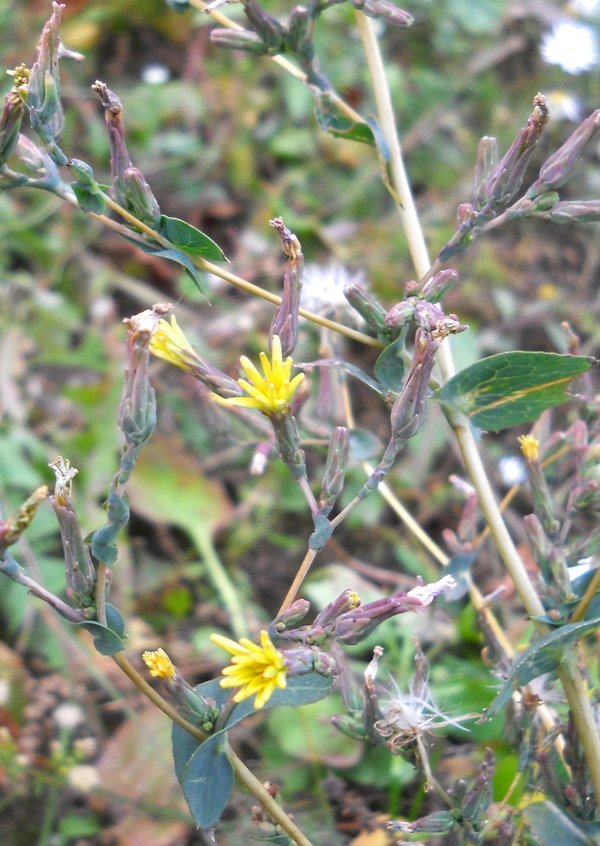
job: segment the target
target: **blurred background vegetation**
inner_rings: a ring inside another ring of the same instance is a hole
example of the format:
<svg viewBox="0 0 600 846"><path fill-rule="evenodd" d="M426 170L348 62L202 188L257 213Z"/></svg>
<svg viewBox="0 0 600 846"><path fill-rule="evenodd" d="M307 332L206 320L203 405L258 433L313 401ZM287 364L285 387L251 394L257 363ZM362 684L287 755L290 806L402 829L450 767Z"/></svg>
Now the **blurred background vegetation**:
<svg viewBox="0 0 600 846"><path fill-rule="evenodd" d="M165 213L186 219L221 244L236 273L279 292L283 266L269 220L279 214L301 241L311 275L360 274L388 307L398 300L412 270L398 219L370 147L332 138L316 128L310 92L266 59L213 47L207 17L193 8L178 12L160 0L69 0L64 14L63 41L86 58L61 62L66 114L63 150L91 164L99 181L109 181L109 156L103 116L89 84L100 78L122 98L131 160L144 172ZM79 468L75 500L86 532L104 523L102 506L121 445L115 422L125 356L124 318L159 301L174 301L179 322L203 355L233 374L239 357L264 347L273 308L209 278L210 306L175 266L145 254L50 194L23 191L0 194L0 500L8 512L51 475L46 464L61 453ZM263 477L248 476L254 436L229 425L189 377L155 362L160 424L131 483L132 522L121 544L113 596L127 618L131 655L163 644L191 682L215 675L222 660L207 643L207 631L228 629L227 619L204 576L204 556L217 553L230 570L258 626L272 617L296 569L310 531L305 505L286 469L273 462ZM0 745L0 840L14 846L88 844L167 846L199 844L170 773L167 720L144 707L108 660L11 582L0 590L0 679L7 679L6 695L0 695L0 718L20 742ZM554 1L424 0L406 7L417 18L411 30L380 30L404 151L432 255L452 234L455 209L470 193L477 142L483 134L496 135L503 150L527 118L534 93L545 93L553 119L534 162L538 165L600 100L600 69L573 74L543 59L539 47L556 22L574 10ZM598 229L514 224L481 240L455 263L463 281L446 305L473 329L456 339L460 366L505 348L566 350L560 323L568 319L589 354L598 348ZM368 830L383 818L424 813L427 800L408 764L381 751L371 752L329 728L327 716L339 706L333 697L293 717L281 710L243 726L238 735L244 757L262 778L276 777L300 826L319 844L383 844ZM350 584L366 601L387 589L412 584L416 573L435 579L438 567L400 527L383 500L374 496L350 518L323 554L304 594L319 606ZM452 714L481 710L493 698L492 678L480 661L481 641L473 609L456 601L427 619L390 620L376 638L386 649L386 666L400 683L412 673L414 635L427 647L438 703ZM458 520L462 501L447 479L460 468L439 418L433 416L393 475L392 486L435 540ZM374 112L352 8L347 4L331 8L320 20L317 43L323 69L341 94L364 116ZM442 777L472 776L485 741L497 754L496 796L503 797L518 767L498 722L451 733L436 762ZM30 64L49 3L13 0L0 7L0 67ZM41 510L15 556L51 589L61 593L64 579L57 528L49 508ZM600 149L595 141L586 167L568 186L573 196L599 196ZM498 489L507 489L497 461L517 452L513 431L509 438L486 437L486 457ZM357 390L358 425L385 438L385 412ZM485 547L476 574L485 593L504 583L494 552ZM244 799L223 825L220 843L239 843L250 802ZM74 725L63 726L55 711L63 703L77 703L82 716ZM306 325L299 356L316 357L319 333ZM506 607L504 622L514 643L523 635L521 617ZM374 354L352 345L343 353L368 370ZM346 485L351 492L363 478L357 460ZM87 767L100 778L90 789L78 767ZM241 20L240 7L227 5L224 13ZM273 14L286 10L268 1ZM513 507L529 508L524 496ZM600 39L600 26L586 21Z"/></svg>

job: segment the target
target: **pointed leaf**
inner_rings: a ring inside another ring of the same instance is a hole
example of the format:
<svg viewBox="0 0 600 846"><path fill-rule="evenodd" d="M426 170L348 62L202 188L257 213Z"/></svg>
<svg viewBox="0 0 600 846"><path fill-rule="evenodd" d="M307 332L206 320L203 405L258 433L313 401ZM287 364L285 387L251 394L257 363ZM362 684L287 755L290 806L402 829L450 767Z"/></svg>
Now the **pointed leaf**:
<svg viewBox="0 0 600 846"><path fill-rule="evenodd" d="M486 712L486 719L490 719L495 716L508 701L513 691L525 685L537 677L556 670L560 665L565 657L567 647L575 643L584 636L600 626L600 616L594 619L566 625L545 635L523 652L515 662L508 677L495 700Z"/></svg>
<svg viewBox="0 0 600 846"><path fill-rule="evenodd" d="M106 656L111 656L124 649L124 622L120 612L113 606L108 603L106 607L107 627L96 621L89 621L79 624L79 628L84 628L92 634L94 641L94 646L99 653Z"/></svg>
<svg viewBox="0 0 600 846"><path fill-rule="evenodd" d="M546 801L533 803L523 808L523 815L534 843L540 846L555 846L559 844L563 846L593 846L598 843L598 838L600 834L600 823L576 821L565 813L566 812L551 802Z"/></svg>
<svg viewBox="0 0 600 846"><path fill-rule="evenodd" d="M336 98L330 93L323 93L319 92L316 96L315 114L320 128L336 136L368 144L372 146L377 146L375 134L369 123L354 121L343 112Z"/></svg>
<svg viewBox="0 0 600 846"><path fill-rule="evenodd" d="M309 362L297 362L297 366L302 368L321 367L331 367L347 373L365 384L379 395L384 397L386 392L380 384L366 374L356 366L339 359L321 359Z"/></svg>
<svg viewBox="0 0 600 846"><path fill-rule="evenodd" d="M404 342L406 333L404 331L402 335L384 349L379 356L374 367L374 375L384 391L390 391L399 392L402 387L405 369L405 365L402 354L405 346Z"/></svg>
<svg viewBox="0 0 600 846"><path fill-rule="evenodd" d="M174 262L180 265L205 297L207 296L204 284L198 271L188 256L181 251L175 248L171 249L156 247L144 242L138 237L129 238L128 236L122 235L125 239L129 241L145 253L158 256ZM131 233L136 235L138 233Z"/></svg>
<svg viewBox="0 0 600 846"><path fill-rule="evenodd" d="M180 219L161 215L160 222L160 233L179 249L191 254L213 261L228 261L221 249L212 239L190 224Z"/></svg>
<svg viewBox="0 0 600 846"><path fill-rule="evenodd" d="M432 398L440 402L450 417L458 412L467 415L475 426L494 431L534 420L547 408L566 402L569 397L566 390L570 381L588 370L593 360L583 357L541 352L528 352L516 351L490 356L459 372L442 387L433 393Z"/></svg>

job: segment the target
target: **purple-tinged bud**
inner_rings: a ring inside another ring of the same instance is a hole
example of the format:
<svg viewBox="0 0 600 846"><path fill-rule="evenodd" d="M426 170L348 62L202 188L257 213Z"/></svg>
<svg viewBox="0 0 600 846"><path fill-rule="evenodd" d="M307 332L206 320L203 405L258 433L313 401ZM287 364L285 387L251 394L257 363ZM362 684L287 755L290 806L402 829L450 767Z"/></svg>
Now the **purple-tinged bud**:
<svg viewBox="0 0 600 846"><path fill-rule="evenodd" d="M590 200L588 201L569 201L559 202L554 205L551 210L543 214L544 218L558 224L565 224L591 222L595 222L600 220L600 200Z"/></svg>
<svg viewBox="0 0 600 846"><path fill-rule="evenodd" d="M153 308L123 320L128 329L128 353L123 392L119 409L119 425L125 436L127 443L141 446L153 433L156 422L156 402L155 393L150 383L149 375L150 343L159 322L170 310L170 304L157 304Z"/></svg>
<svg viewBox="0 0 600 846"><path fill-rule="evenodd" d="M417 597L410 597L406 592L378 600L356 608L340 616L335 623L333 635L337 641L352 645L357 644L366 637L384 621L398 614L410 611L420 611L423 607L421 600Z"/></svg>
<svg viewBox="0 0 600 846"><path fill-rule="evenodd" d="M314 53L313 40L313 18L307 8L303 6L295 6L291 11L288 20L288 27L287 44L290 51L306 55L311 55Z"/></svg>
<svg viewBox="0 0 600 846"><path fill-rule="evenodd" d="M32 66L27 88L27 102L31 110L32 127L45 143L50 143L61 133L63 122L63 115L60 100L60 84L58 63L60 41L59 30L64 4L52 3L53 13L44 26L37 48L37 60Z"/></svg>
<svg viewBox="0 0 600 846"><path fill-rule="evenodd" d="M392 434L393 438L397 443L401 443L414 435L424 421L429 382L435 361L435 354L439 344L427 333L419 327L415 335L415 348L410 368L401 391L396 399L392 408L390 417Z"/></svg>
<svg viewBox="0 0 600 846"><path fill-rule="evenodd" d="M357 593L350 589L346 589L343 593L325 607L316 617L313 625L325 629L335 624L340 616L359 607L361 603L360 599Z"/></svg>
<svg viewBox="0 0 600 846"><path fill-rule="evenodd" d="M342 491L344 482L345 473L348 465L349 451L349 430L345 427L336 427L332 433L323 478L319 503L320 508L325 515L329 514Z"/></svg>
<svg viewBox="0 0 600 846"><path fill-rule="evenodd" d="M544 97L538 93L533 99L533 109L526 124L519 132L509 149L490 174L482 191L484 206L490 205L490 212L500 208L505 208L518 191L520 187L527 167L536 144L539 139L548 120L548 111Z"/></svg>
<svg viewBox="0 0 600 846"><path fill-rule="evenodd" d="M111 153L112 189L116 201L146 224L156 227L160 218L160 207L141 171L133 166L126 147L124 126L122 116L123 109L120 99L102 81L98 80L91 87L98 96L105 111L105 120L107 128Z"/></svg>
<svg viewBox="0 0 600 846"><path fill-rule="evenodd" d="M437 272L424 286L422 292L422 296L431 303L437 303L441 301L451 289L455 287L458 282L458 273L454 270L450 268Z"/></svg>
<svg viewBox="0 0 600 846"><path fill-rule="evenodd" d="M274 628L275 632L279 633L289 628L297 623L306 616L310 609L310 603L302 598L298 598L281 613L276 617L272 624Z"/></svg>
<svg viewBox="0 0 600 846"><path fill-rule="evenodd" d="M408 27L412 24L414 20L413 16L404 10L399 8L387 0L351 0L352 4L354 8L360 10L368 17L381 19L383 22L395 27L404 28Z"/></svg>
<svg viewBox="0 0 600 846"><path fill-rule="evenodd" d="M243 30L235 30L223 28L216 28L210 32L210 40L212 44L230 49L235 49L259 55L263 55L267 53L267 48L260 37L255 32Z"/></svg>
<svg viewBox="0 0 600 846"><path fill-rule="evenodd" d="M276 334L280 339L283 358L293 353L298 339L298 315L300 304L300 297L302 286L302 275L304 264L304 259L298 238L284 225L281 217L270 220L270 224L278 233L282 243L282 250L289 260L284 279L282 299L270 328L270 341Z"/></svg>
<svg viewBox="0 0 600 846"><path fill-rule="evenodd" d="M14 91L10 91L5 95L3 108L0 118L0 166L4 164L10 157L17 145L21 123L24 112L24 107L21 99Z"/></svg>
<svg viewBox="0 0 600 846"><path fill-rule="evenodd" d="M385 333L386 327L386 309L362 286L354 281L345 286L343 292L345 297L353 308L358 312L365 321L370 329L376 334Z"/></svg>
<svg viewBox="0 0 600 846"><path fill-rule="evenodd" d="M94 591L96 579L95 570L88 545L84 542L83 535L71 497L72 481L78 470L69 466L69 462L60 457L49 465L54 470L56 479L54 495L49 498L59 524L64 555L67 590L69 597L75 600L80 607L91 606L94 601Z"/></svg>
<svg viewBox="0 0 600 846"><path fill-rule="evenodd" d="M2 557L6 549L17 541L21 535L29 525L33 519L40 504L47 498L49 493L48 489L45 485L37 488L25 501L16 512L5 520L0 519L0 557Z"/></svg>
<svg viewBox="0 0 600 846"><path fill-rule="evenodd" d="M477 214L471 203L462 203L457 207L456 218L456 229L466 230L470 229L477 221Z"/></svg>
<svg viewBox="0 0 600 846"><path fill-rule="evenodd" d="M245 14L254 31L260 38L264 44L268 55L273 55L284 51L286 44L286 29L282 23L272 16L266 13L258 3L254 0L242 0Z"/></svg>
<svg viewBox="0 0 600 846"><path fill-rule="evenodd" d="M408 324L413 318L416 307L419 301L416 297L410 297L409 299L401 301L390 308L385 316L385 325L389 328L401 328Z"/></svg>
<svg viewBox="0 0 600 846"><path fill-rule="evenodd" d="M568 510L581 511L595 511L600 509L600 483L592 478L578 483L573 489L569 498Z"/></svg>
<svg viewBox="0 0 600 846"><path fill-rule="evenodd" d="M556 189L565 184L579 163L587 145L600 127L600 109L597 109L580 124L562 146L542 165L538 178L528 191L525 197L533 198L542 193Z"/></svg>
<svg viewBox="0 0 600 846"><path fill-rule="evenodd" d="M474 176L473 206L478 209L484 205L487 199L486 194L486 188L487 182L496 164L498 156L498 147L496 138L488 136L483 136L480 140L478 147Z"/></svg>
<svg viewBox="0 0 600 846"><path fill-rule="evenodd" d="M335 660L325 652L315 646L310 646L306 645L284 650L283 653L285 664L290 675L303 675L314 671L321 675L330 676L336 674L337 669Z"/></svg>
<svg viewBox="0 0 600 846"><path fill-rule="evenodd" d="M137 168L132 166L125 169L123 173L118 179L119 184L118 191L122 198L121 205L130 210L139 220L153 228L159 225L161 213L159 205L141 171Z"/></svg>
<svg viewBox="0 0 600 846"><path fill-rule="evenodd" d="M524 516L524 524L533 559L540 569L543 580L543 585L542 589L546 594L559 601L563 601L570 596L571 590L567 564L563 552L552 542L536 514Z"/></svg>
<svg viewBox="0 0 600 846"><path fill-rule="evenodd" d="M396 831L404 834L421 833L443 834L451 832L457 826L457 820L455 815L450 811L437 811L411 822L399 821L392 821L388 822L386 828L391 831Z"/></svg>

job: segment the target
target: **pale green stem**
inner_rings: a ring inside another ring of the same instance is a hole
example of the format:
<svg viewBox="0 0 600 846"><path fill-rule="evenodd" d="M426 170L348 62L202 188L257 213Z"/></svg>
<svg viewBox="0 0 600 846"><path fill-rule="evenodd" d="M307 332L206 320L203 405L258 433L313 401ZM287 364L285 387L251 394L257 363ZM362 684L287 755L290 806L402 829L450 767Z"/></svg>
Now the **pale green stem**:
<svg viewBox="0 0 600 846"><path fill-rule="evenodd" d="M400 201L399 213L418 278L422 277L430 270L430 263L422 230L404 167L383 60L371 21L363 13L356 11L358 26L372 79L379 122L389 150L393 184ZM533 618L545 614L544 607L530 580L523 562L508 532L487 476L468 420L458 417L452 424L469 478L478 495L481 508L502 559L529 616ZM559 672L587 762L597 800L600 804L600 736L596 728L584 681L578 668L563 666ZM455 374L455 369L449 344L447 340L439 347L438 362L444 383ZM536 625L539 631L546 630L544 626Z"/></svg>
<svg viewBox="0 0 600 846"><path fill-rule="evenodd" d="M230 748L227 743L226 750L227 756L239 781L246 787L265 808L279 826L288 833L293 840L300 846L313 846L310 842L294 824L282 808L278 805L260 782ZM168 717L200 742L204 741L207 735L198 728L184 719L172 705L168 702L153 688L147 682L120 652L112 656L115 662L142 693Z"/></svg>
<svg viewBox="0 0 600 846"><path fill-rule="evenodd" d="M188 528L200 553L201 553L208 576L215 590L220 597L229 614L231 628L236 638L247 636L248 632L246 622L246 617L239 593L217 554L209 532L201 526L195 528L191 526Z"/></svg>

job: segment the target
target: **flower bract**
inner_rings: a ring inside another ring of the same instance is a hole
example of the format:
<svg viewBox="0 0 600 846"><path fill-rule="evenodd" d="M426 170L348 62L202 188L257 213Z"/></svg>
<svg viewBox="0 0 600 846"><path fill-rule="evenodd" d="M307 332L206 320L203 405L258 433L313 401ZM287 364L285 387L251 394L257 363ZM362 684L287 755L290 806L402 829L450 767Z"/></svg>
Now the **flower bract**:
<svg viewBox="0 0 600 846"><path fill-rule="evenodd" d="M165 679L172 680L176 674L176 669L166 652L161 647L155 651L147 651L143 653L142 657L149 669L151 676Z"/></svg>
<svg viewBox="0 0 600 846"><path fill-rule="evenodd" d="M230 665L223 670L224 677L219 684L224 688L241 688L233 697L233 702L240 702L256 694L254 707L258 709L263 707L277 689L285 689L287 669L283 654L274 647L267 632L263 630L260 635L260 645L255 644L247 638L243 638L238 642L217 634L212 634L210 639L216 644L230 653L233 657Z"/></svg>
<svg viewBox="0 0 600 846"><path fill-rule="evenodd" d="M267 416L283 416L289 412L290 404L294 394L305 376L302 372L291 378L292 358L288 357L283 361L281 343L279 337L275 335L272 339L272 351L270 361L265 352L260 352L261 373L253 363L244 355L239 359L247 378L238 378L238 384L249 396L221 398L213 393L213 398L222 404L234 405L257 409Z"/></svg>

